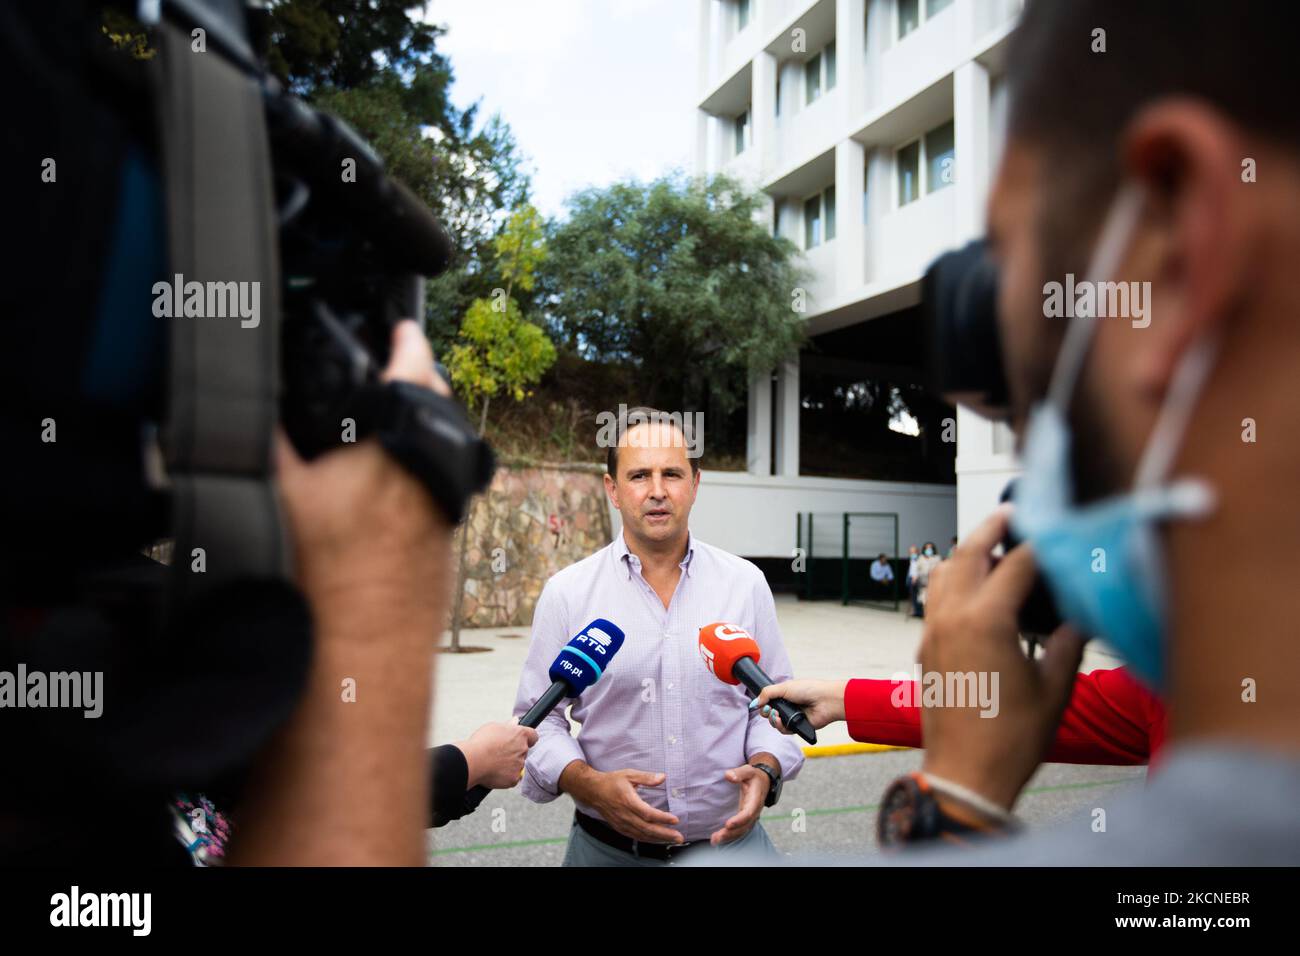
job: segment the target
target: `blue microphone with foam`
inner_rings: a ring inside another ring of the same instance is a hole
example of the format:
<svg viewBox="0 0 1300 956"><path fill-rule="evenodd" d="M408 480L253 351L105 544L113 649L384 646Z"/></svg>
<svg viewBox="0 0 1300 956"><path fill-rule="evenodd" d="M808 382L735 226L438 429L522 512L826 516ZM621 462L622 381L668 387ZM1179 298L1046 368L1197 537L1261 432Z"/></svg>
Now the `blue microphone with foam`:
<svg viewBox="0 0 1300 956"><path fill-rule="evenodd" d="M611 660L621 647L625 637L624 632L607 619L596 619L571 640L559 653L549 669L549 675L553 682L552 686L520 719L520 725L536 728L559 701L567 697L577 697L600 678Z"/></svg>
<svg viewBox="0 0 1300 956"><path fill-rule="evenodd" d="M603 676L609 664L624 642L625 633L607 619L595 619L563 647L548 670L553 684L519 720L520 725L535 729L560 701L566 698L576 698ZM477 785L467 793L467 799L474 808L490 792L489 788Z"/></svg>

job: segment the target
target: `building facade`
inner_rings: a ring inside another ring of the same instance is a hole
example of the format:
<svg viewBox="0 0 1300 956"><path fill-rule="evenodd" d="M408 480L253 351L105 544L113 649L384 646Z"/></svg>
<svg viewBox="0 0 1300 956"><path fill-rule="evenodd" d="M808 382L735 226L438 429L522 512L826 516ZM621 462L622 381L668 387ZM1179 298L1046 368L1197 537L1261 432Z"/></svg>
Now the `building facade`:
<svg viewBox="0 0 1300 956"><path fill-rule="evenodd" d="M719 489L701 488L699 534L748 557L788 553L798 511L876 511L898 513L902 546L929 539L946 548L949 537L965 532L992 508L1015 467L1010 433L958 407L948 440L958 443L948 483L810 477L801 466L801 423L809 413L801 377L816 369L900 381L919 381L922 363L917 310L921 274L935 255L983 234L986 196L1001 143L1006 98L1003 71L1006 44L1024 0L698 0L698 85L694 172L701 175L725 172L766 193L770 228L800 247L809 276L800 302L815 349L750 384L748 407L747 473L706 475ZM762 514L769 529L736 527L734 518Z"/></svg>

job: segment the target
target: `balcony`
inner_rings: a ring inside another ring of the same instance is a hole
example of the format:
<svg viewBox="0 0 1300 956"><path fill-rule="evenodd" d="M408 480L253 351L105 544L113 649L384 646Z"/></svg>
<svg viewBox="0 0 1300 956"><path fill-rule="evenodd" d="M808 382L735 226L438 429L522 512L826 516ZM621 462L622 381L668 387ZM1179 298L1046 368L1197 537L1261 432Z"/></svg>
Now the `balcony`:
<svg viewBox="0 0 1300 956"><path fill-rule="evenodd" d="M783 114L774 129L773 141L764 152L764 173L769 174L782 170L822 152L831 147L842 134L844 125L842 98L845 94L841 84L787 116Z"/></svg>
<svg viewBox="0 0 1300 956"><path fill-rule="evenodd" d="M887 214L874 230L869 230L867 249L866 273L869 282L892 285L915 280L934 257L952 246L954 232L957 188L950 186L924 196Z"/></svg>

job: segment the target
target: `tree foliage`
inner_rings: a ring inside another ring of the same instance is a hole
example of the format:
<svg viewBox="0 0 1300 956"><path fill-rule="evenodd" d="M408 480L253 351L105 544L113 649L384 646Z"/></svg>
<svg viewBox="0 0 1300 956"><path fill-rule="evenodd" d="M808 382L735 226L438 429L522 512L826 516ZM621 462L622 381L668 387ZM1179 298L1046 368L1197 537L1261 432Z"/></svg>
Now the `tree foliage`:
<svg viewBox="0 0 1300 956"><path fill-rule="evenodd" d="M451 234L456 252L447 272L428 284L425 325L440 352L456 334L458 320L475 298L484 297L503 280L493 272L495 238L508 212L526 201L530 184L513 133L497 115L479 124L476 104L461 111L448 97L455 76L449 60L435 48L446 28L417 21L410 14L426 5L402 0L283 0L271 8L272 46L268 59L270 67L290 89L348 122L375 147L390 171L428 204Z"/></svg>
<svg viewBox="0 0 1300 956"><path fill-rule="evenodd" d="M526 320L512 291L533 288L535 271L545 260L544 221L530 204L516 210L495 239L496 273L504 278L507 287L494 289L490 297L476 299L469 307L456 340L447 354L447 363L453 384L470 406L483 405L485 415L488 401L503 392L518 402L527 397L529 387L538 381L556 359L556 349L541 327Z"/></svg>
<svg viewBox="0 0 1300 956"><path fill-rule="evenodd" d="M723 175L705 182L672 175L649 183L627 182L581 192L570 200L570 218L554 228L548 239L548 257L540 276L552 330L562 346L593 360L627 363L634 367L639 400L671 408L700 407L712 400L721 411L730 411L743 399L749 375L761 373L796 355L803 338L802 316L792 308L793 296L804 276L794 262L795 247L787 240L773 236L759 218L765 200Z"/></svg>

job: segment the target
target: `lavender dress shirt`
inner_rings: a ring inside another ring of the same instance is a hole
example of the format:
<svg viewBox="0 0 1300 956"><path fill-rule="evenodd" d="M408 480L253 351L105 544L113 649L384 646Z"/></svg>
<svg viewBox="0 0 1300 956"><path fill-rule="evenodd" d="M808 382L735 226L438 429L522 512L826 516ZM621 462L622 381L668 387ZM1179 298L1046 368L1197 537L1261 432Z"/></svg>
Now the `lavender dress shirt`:
<svg viewBox="0 0 1300 956"><path fill-rule="evenodd" d="M784 780L795 778L805 758L798 740L774 730L757 712L749 712L745 688L726 684L707 671L698 651L698 631L705 625L723 620L746 628L761 647L761 666L775 682L791 677L791 666L778 629L772 594L761 572L751 563L690 536L679 582L667 610L643 575L621 532L609 546L555 574L545 586L535 610L529 651L513 712L522 715L550 685L549 667L562 646L596 617L604 617L625 630L626 640L604 675L571 706L570 717L581 726L576 739L571 733L564 700L543 722L526 764L522 793L535 802L547 802L558 797L558 779L568 763L581 759L598 771L633 769L667 774L661 787L639 789L642 800L679 817L678 830L688 843L708 839L739 807L739 787L723 778L724 771L743 765L756 753L769 752L779 760ZM597 811L578 803L580 810L599 819Z"/></svg>

